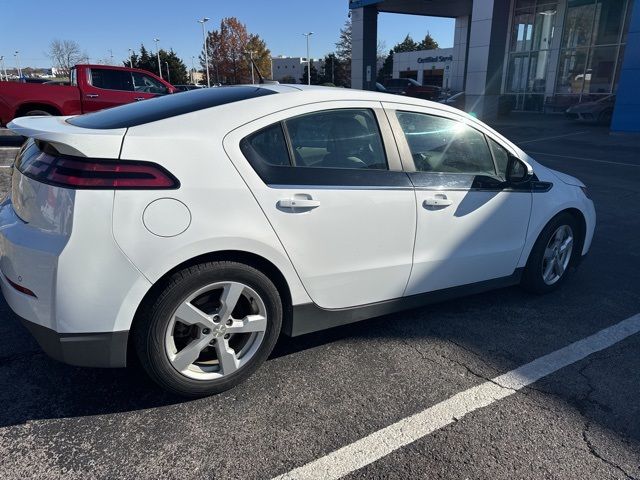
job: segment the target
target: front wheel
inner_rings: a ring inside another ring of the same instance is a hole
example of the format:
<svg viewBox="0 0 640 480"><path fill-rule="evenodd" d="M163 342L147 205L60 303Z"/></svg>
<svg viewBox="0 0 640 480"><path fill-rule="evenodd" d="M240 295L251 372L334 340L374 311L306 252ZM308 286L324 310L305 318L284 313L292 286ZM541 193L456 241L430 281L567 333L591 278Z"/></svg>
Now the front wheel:
<svg viewBox="0 0 640 480"><path fill-rule="evenodd" d="M578 247L581 243L576 235L579 231L576 219L568 213L564 213L557 216L546 225L535 243L526 266L521 283L524 288L535 293L546 293L555 289L564 281L573 264L574 256L580 254Z"/></svg>
<svg viewBox="0 0 640 480"><path fill-rule="evenodd" d="M278 289L260 270L241 263L223 261L200 264L183 270L173 275L157 298L141 315L134 329L135 347L143 367L154 381L167 391L187 397L198 397L218 393L233 387L245 380L265 361L276 343L282 325L282 304Z"/></svg>

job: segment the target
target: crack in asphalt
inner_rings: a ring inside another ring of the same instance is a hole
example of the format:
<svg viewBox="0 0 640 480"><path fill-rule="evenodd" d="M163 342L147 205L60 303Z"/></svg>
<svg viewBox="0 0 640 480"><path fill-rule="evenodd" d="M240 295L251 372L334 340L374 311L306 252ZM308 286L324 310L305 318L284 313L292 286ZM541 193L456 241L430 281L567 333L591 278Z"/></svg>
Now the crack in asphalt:
<svg viewBox="0 0 640 480"><path fill-rule="evenodd" d="M588 435L592 422L587 419L585 403L591 404L594 407L601 410L606 410L602 404L590 396L596 391L596 387L592 383L590 378L585 372L594 362L609 359L617 355L611 355L606 357L597 357L589 359L577 372L586 382L588 389L579 401L578 409L581 415L586 419L584 427L582 431L582 438L590 454L597 459L606 464L616 469L625 476L628 480L640 480L639 478L631 475L618 464L602 456L596 449L595 445L589 440Z"/></svg>
<svg viewBox="0 0 640 480"><path fill-rule="evenodd" d="M608 355L590 358L586 362L577 372L586 382L588 389L584 395L577 399L576 406L581 416L587 419L585 402L590 404L596 408L606 411L607 407L590 397L596 389L585 370L595 362L609 359L623 354L623 351ZM614 468L624 475L629 480L640 480L640 477L636 477L630 474L618 464L604 457L597 451L595 445L588 439L588 432L591 426L591 422L587 420L582 431L582 438L589 453L595 458L607 465ZM469 373L477 378L494 384L502 388L509 390L514 390L500 384L476 371L467 365L457 360L450 358L439 352L433 350L436 355L447 362L451 363L463 368ZM403 338L399 338L402 343L416 352L422 359L442 367L446 365L429 357L419 348ZM548 392L531 386L527 386L515 393L521 393L530 398L525 392L525 390L532 390L544 395L550 395L565 400L559 395L552 392ZM488 367L492 368L473 351L450 340L446 340L454 345L472 354ZM551 412L556 412L544 406L536 402L536 407ZM460 420L454 417L455 423Z"/></svg>

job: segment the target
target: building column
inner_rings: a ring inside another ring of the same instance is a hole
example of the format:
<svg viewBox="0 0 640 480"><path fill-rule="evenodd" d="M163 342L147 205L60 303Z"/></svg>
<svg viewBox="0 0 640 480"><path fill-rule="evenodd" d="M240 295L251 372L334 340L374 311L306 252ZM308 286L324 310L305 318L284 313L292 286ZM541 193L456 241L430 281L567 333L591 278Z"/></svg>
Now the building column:
<svg viewBox="0 0 640 480"><path fill-rule="evenodd" d="M456 17L455 22L454 44L453 53L453 61L450 68L448 84L445 82L444 88L448 86L453 91L465 91L465 79L469 30L469 26L470 16L464 16L462 17Z"/></svg>
<svg viewBox="0 0 640 480"><path fill-rule="evenodd" d="M509 10L510 0L483 0L473 2L473 6L469 39L465 88L466 94L466 110L485 120L497 118L498 113L498 104L501 91L502 77L508 33Z"/></svg>
<svg viewBox="0 0 640 480"><path fill-rule="evenodd" d="M375 5L371 5L351 10L352 28L352 49L351 72L351 88L370 90L375 90L376 71L377 61L377 9Z"/></svg>
<svg viewBox="0 0 640 480"><path fill-rule="evenodd" d="M622 132L640 132L640 91L638 87L640 83L640 0L636 0L633 4L627 37L623 63L620 73L611 127L611 131Z"/></svg>

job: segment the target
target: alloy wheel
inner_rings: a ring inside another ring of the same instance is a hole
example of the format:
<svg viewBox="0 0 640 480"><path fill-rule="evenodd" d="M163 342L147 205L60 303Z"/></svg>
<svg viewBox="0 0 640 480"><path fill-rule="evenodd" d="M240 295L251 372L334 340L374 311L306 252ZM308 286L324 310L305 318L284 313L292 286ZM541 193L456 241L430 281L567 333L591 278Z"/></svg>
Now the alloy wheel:
<svg viewBox="0 0 640 480"><path fill-rule="evenodd" d="M165 351L172 366L183 375L196 380L209 380L225 377L242 368L257 352L264 339L267 326L267 313L264 301L251 287L242 283L229 281L210 284L190 294L173 313L167 327L165 335Z"/></svg>
<svg viewBox="0 0 640 480"><path fill-rule="evenodd" d="M564 274L569 264L572 254L574 238L572 228L568 225L560 225L551 236L544 252L542 266L542 277L546 285L554 285Z"/></svg>

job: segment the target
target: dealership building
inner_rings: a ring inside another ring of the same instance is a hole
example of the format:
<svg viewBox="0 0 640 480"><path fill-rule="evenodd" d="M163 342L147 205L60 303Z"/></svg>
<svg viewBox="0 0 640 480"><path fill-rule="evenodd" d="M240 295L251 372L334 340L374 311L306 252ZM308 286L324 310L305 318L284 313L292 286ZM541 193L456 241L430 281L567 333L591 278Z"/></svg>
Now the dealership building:
<svg viewBox="0 0 640 480"><path fill-rule="evenodd" d="M392 78L411 78L424 85L433 85L445 88L450 87L453 61L453 48L444 48L446 49L423 50L419 51L394 53Z"/></svg>
<svg viewBox="0 0 640 480"><path fill-rule="evenodd" d="M640 0L351 0L352 34L352 84L354 88L375 89L378 12L455 18L454 46L450 49L394 55L394 78L408 76L424 84L441 82L442 86L465 92L467 109L486 119L496 117L500 96L510 96L515 109L525 111L562 111L574 103L599 99L615 93L616 97L611 129L617 131L640 132L640 4Z"/></svg>

